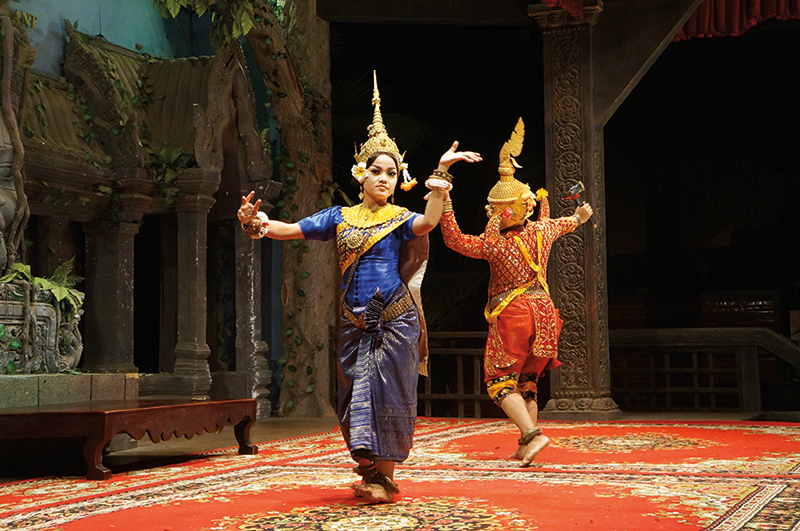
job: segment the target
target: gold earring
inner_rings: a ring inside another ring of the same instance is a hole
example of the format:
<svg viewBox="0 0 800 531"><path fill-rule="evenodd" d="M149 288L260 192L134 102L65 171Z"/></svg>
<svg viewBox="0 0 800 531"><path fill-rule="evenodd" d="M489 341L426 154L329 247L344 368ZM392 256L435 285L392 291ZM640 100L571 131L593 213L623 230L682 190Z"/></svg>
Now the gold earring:
<svg viewBox="0 0 800 531"><path fill-rule="evenodd" d="M364 197L363 190L359 192L359 196L358 196L360 200L363 200Z"/></svg>

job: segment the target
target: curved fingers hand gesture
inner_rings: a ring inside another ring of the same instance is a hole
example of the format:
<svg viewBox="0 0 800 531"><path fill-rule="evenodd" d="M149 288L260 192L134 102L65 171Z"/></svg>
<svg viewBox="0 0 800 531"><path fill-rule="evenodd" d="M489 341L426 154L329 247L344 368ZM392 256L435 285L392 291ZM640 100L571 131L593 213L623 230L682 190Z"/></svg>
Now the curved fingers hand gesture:
<svg viewBox="0 0 800 531"><path fill-rule="evenodd" d="M460 161L465 161L470 163L483 161L479 153L470 151L457 151L459 142L455 141L450 148L441 156L439 163L439 168L446 171L453 163Z"/></svg>
<svg viewBox="0 0 800 531"><path fill-rule="evenodd" d="M242 204L237 212L237 216L240 222L244 225L249 225L258 213L258 210L261 203L261 199L259 199L253 204L250 202L256 192L252 191L246 196L242 196Z"/></svg>

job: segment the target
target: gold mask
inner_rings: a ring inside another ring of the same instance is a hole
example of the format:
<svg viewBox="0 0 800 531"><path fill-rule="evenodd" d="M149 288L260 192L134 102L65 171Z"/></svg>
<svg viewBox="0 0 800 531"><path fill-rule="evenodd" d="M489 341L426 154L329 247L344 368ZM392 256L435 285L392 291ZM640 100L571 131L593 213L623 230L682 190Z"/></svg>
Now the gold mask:
<svg viewBox="0 0 800 531"><path fill-rule="evenodd" d="M536 205L536 200L529 186L514 178L515 167L520 167L513 158L521 153L524 139L524 124L521 116L509 139L503 146L500 152L500 162L498 170L500 178L490 191L487 199L488 203L486 210L489 217L510 207L514 212L513 219L521 221L531 215Z"/></svg>

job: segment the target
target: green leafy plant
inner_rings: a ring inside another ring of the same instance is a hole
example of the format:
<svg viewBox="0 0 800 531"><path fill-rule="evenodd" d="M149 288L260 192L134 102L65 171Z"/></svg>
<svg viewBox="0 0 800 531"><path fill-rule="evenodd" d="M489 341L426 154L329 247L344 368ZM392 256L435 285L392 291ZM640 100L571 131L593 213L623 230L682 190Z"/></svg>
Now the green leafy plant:
<svg viewBox="0 0 800 531"><path fill-rule="evenodd" d="M14 263L9 273L0 278L0 282L6 283L16 280L22 280L34 283L43 289L51 291L64 310L73 312L79 309L83 303L82 293L72 287L84 279L72 273L74 266L74 256L58 266L50 279L32 276L30 265L19 262Z"/></svg>
<svg viewBox="0 0 800 531"><path fill-rule="evenodd" d="M192 152L185 152L180 148L175 148L170 151L165 148L154 156L153 171L153 181L159 185L159 190L165 197L168 205L173 204L176 199L183 196L182 192L176 184L179 175L188 168L196 165L196 161Z"/></svg>
<svg viewBox="0 0 800 531"><path fill-rule="evenodd" d="M207 12L211 12L210 40L215 47L222 47L231 40L247 35L257 22L254 10L254 5L257 0L154 0L154 4L164 18L175 18L182 8L193 11L200 17Z"/></svg>

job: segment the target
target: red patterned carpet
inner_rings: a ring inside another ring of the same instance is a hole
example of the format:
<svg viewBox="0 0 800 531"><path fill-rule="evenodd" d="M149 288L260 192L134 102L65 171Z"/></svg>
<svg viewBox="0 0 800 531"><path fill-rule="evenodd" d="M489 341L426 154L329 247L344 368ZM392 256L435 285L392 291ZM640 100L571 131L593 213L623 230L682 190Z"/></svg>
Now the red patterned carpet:
<svg viewBox="0 0 800 531"><path fill-rule="evenodd" d="M576 529L619 530L760 529L800 531L800 425L784 423L658 422L546 423L542 425L553 442L527 470L504 458L515 450L516 432L508 421L419 419L413 454L395 475L403 492L395 505L362 506L347 487L355 478L339 432L259 444L258 456L238 456L232 448L199 456L176 465L115 474L109 482L53 477L23 481L0 486L0 529L19 530L252 531L285 529L344 531L377 530L553 530Z"/></svg>

